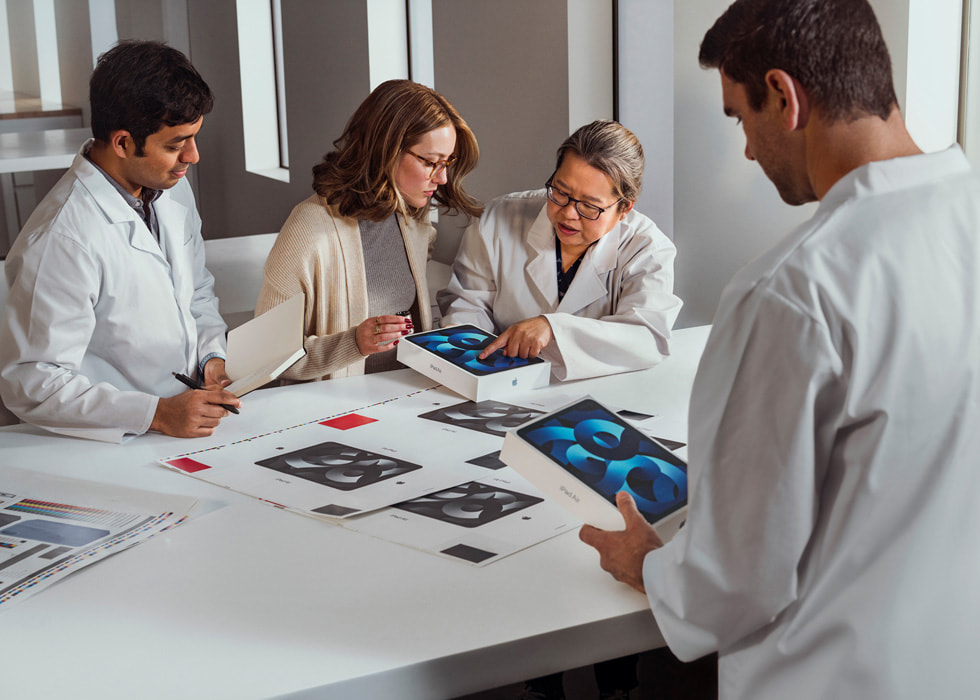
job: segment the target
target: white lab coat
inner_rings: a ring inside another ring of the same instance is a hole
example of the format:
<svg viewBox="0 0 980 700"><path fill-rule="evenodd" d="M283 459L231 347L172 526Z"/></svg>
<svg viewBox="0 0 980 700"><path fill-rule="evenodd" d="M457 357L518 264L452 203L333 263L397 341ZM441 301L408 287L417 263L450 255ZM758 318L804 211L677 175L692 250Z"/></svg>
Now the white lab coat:
<svg viewBox="0 0 980 700"><path fill-rule="evenodd" d="M588 249L562 301L558 302L554 230L547 216L545 189L507 195L490 202L479 222L475 222L465 231L453 268L451 282L436 296L443 316L442 325L469 323L498 334L516 322L543 314L551 326L555 339L540 355L552 363L552 373L560 380L579 379L651 367L667 355L670 332L682 303L672 292L675 247L650 219L634 210Z"/></svg>
<svg viewBox="0 0 980 700"><path fill-rule="evenodd" d="M646 557L643 577L653 611L671 649L685 660L719 649L721 700L964 698L976 696L976 661L980 652L980 182L957 147L944 152L874 163L853 171L833 186L809 221L734 278L725 291L696 379L690 409L690 511L686 526L670 544Z"/></svg>
<svg viewBox="0 0 980 700"><path fill-rule="evenodd" d="M213 279L205 267L201 223L189 185L184 180L154 202L161 230L159 245L143 221L99 171L83 157L92 141L85 144L71 167L33 212L8 255L5 272L10 290L0 329L0 395L8 408L23 420L58 433L108 441L121 441L125 435L145 433L151 423L159 397L169 397L186 389L170 373L179 371L196 377L199 359L213 352L224 356L224 327L213 292Z"/></svg>

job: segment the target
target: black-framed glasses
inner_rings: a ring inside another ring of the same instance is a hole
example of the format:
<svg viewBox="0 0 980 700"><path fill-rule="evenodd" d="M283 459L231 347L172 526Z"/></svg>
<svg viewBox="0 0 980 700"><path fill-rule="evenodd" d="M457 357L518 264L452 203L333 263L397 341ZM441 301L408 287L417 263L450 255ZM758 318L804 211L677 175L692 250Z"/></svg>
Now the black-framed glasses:
<svg viewBox="0 0 980 700"><path fill-rule="evenodd" d="M555 204L562 208L570 204L574 204L575 209L581 217L590 220L597 220L604 212L618 204L622 199L621 197L611 204L605 207L599 207L593 204L576 199L554 186L549 178L549 180L546 185L548 199Z"/></svg>
<svg viewBox="0 0 980 700"><path fill-rule="evenodd" d="M457 160L457 156L451 156L445 160L435 161L431 161L423 157L416 154L410 150L406 150L407 153L413 156L429 168L428 178L432 179L444 171L446 168Z"/></svg>

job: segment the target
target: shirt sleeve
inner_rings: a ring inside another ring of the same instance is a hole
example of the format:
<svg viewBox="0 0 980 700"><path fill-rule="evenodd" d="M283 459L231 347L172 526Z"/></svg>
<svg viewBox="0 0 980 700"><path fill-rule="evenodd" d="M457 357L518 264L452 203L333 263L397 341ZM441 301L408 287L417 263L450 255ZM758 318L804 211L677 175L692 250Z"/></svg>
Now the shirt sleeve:
<svg viewBox="0 0 980 700"><path fill-rule="evenodd" d="M495 276L496 265L488 241L489 233L487 229L492 225L486 213L481 219L470 224L465 231L455 260L452 267L452 274L448 287L437 294L437 301L442 315L441 326L469 323L490 332L499 333L494 322L492 309L497 288Z"/></svg>
<svg viewBox="0 0 980 700"><path fill-rule="evenodd" d="M677 248L665 237L648 238L637 236L621 253L621 262L612 275L610 312L598 318L562 313L544 314L553 329L555 341L542 355L553 362L553 371L559 380L574 380L651 367L669 355L669 341L672 327L682 306L681 300L673 294L673 264Z"/></svg>
<svg viewBox="0 0 980 700"><path fill-rule="evenodd" d="M65 237L48 232L26 251L9 275L11 286L0 334L0 393L7 408L23 420L54 432L119 443L126 434L141 434L148 429L156 409L157 397L137 391L123 391L106 382L94 383L81 372L82 362L96 326L95 304L102 276L99 266L87 252Z"/></svg>
<svg viewBox="0 0 980 700"><path fill-rule="evenodd" d="M293 227L292 216L284 225L266 261L263 282L256 308L257 316L297 294L303 294L305 298L304 325L304 347L307 353L281 375L285 379L303 381L318 379L344 368L363 358L356 344L356 328L349 328L335 333L317 334L316 321L320 305L339 305L337 300L317 299L316 288L317 274L336 273L337 264L320 251L315 250L309 238L310 232L300 226Z"/></svg>
<svg viewBox="0 0 980 700"><path fill-rule="evenodd" d="M219 301L214 292L214 278L206 267L205 246L201 231L201 221L195 206L189 208L190 216L189 225L192 229L195 249L194 256L194 294L191 305L191 311L196 323L197 335L198 362L202 364L206 356L226 358L226 339L227 327L219 312Z"/></svg>
<svg viewBox="0 0 980 700"><path fill-rule="evenodd" d="M714 650L722 651L769 626L798 596L799 575L817 515L817 498L833 440L833 407L839 404L841 363L824 324L776 294L762 290L721 306L695 380L690 409L690 508L686 525L670 544L647 555L644 564L644 581L651 607L668 644L679 658L690 661Z"/></svg>

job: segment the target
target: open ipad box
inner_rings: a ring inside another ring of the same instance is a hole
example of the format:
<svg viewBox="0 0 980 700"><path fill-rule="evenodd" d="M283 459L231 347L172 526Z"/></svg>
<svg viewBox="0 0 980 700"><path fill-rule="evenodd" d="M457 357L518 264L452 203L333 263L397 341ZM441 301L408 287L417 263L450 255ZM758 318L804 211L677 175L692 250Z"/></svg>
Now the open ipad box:
<svg viewBox="0 0 980 700"><path fill-rule="evenodd" d="M687 464L654 439L646 435L610 409L588 396L507 432L499 459L518 472L547 496L558 502L584 522L606 530L622 530L626 526L615 504L616 493L625 490L633 497L641 513L665 542L674 536L687 518Z"/></svg>
<svg viewBox="0 0 980 700"><path fill-rule="evenodd" d="M406 336L397 347L397 359L409 367L442 384L451 390L473 401L498 399L548 385L550 377L551 363L538 358L528 359L506 356L499 350L483 360L478 355L495 339L495 335L470 324L462 324Z"/></svg>

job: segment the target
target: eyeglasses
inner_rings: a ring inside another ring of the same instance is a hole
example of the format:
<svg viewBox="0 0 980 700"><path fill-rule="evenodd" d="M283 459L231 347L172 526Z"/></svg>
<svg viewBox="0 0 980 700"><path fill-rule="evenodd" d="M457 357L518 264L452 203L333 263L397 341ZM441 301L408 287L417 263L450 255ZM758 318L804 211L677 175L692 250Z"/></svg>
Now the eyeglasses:
<svg viewBox="0 0 980 700"><path fill-rule="evenodd" d="M546 184L547 192L547 196L550 201L562 208L572 203L580 216L589 220L596 220L607 210L618 204L622 199L622 197L606 207L599 207L593 204L576 199L554 186L550 180Z"/></svg>
<svg viewBox="0 0 980 700"><path fill-rule="evenodd" d="M434 178L445 170L446 168L457 160L457 156L451 156L445 160L435 161L431 161L423 157L418 155L408 149L406 152L416 158L426 166L429 168L428 176L429 180Z"/></svg>

